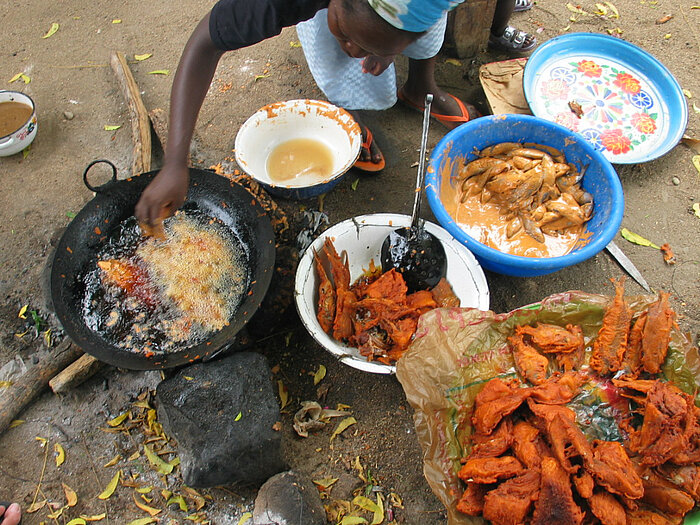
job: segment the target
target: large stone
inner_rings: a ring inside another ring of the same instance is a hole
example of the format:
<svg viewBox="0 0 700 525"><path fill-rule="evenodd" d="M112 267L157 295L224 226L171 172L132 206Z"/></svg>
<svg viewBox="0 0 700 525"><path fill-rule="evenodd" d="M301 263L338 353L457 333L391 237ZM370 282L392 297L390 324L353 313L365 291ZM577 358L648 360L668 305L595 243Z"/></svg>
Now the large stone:
<svg viewBox="0 0 700 525"><path fill-rule="evenodd" d="M317 490L310 481L293 471L288 471L276 475L268 480L260 489L256 498L253 516L253 525L323 525L327 523L325 512Z"/></svg>
<svg viewBox="0 0 700 525"><path fill-rule="evenodd" d="M191 487L208 487L231 484L259 485L273 475L287 468L281 457L281 433L272 428L280 418L279 406L273 391L270 369L265 358L258 353L242 352L212 362L195 364L181 370L158 385L156 392L160 420L168 434L177 440L184 482Z"/></svg>

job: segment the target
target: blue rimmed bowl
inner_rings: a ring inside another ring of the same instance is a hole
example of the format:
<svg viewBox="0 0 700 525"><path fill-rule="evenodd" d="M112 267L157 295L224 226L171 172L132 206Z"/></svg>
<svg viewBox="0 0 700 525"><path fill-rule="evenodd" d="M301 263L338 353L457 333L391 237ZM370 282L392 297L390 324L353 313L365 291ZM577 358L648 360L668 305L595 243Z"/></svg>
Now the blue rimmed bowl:
<svg viewBox="0 0 700 525"><path fill-rule="evenodd" d="M449 132L432 151L426 175L426 193L429 204L439 223L456 239L463 244L472 252L483 267L493 272L515 276L534 276L548 274L584 261L601 251L615 236L621 223L624 206L622 186L615 170L608 160L580 135L558 124L534 116L509 114L483 117L466 123ZM457 183L459 167L477 158L477 152L485 147L503 142L515 142L534 143L553 147L561 151L569 162L576 166L579 172L585 167L585 173L581 182L583 189L593 196L594 210L582 236L587 241L578 243L572 251L562 256L543 258L518 256L505 253L481 243L466 233L448 212L443 200L453 193Z"/></svg>

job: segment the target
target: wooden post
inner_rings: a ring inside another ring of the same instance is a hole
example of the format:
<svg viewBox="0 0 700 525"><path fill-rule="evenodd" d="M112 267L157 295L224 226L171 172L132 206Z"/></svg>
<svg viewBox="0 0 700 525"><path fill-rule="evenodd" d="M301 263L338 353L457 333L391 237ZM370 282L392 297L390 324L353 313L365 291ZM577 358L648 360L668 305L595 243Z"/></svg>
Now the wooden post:
<svg viewBox="0 0 700 525"><path fill-rule="evenodd" d="M121 87L123 95L129 107L132 127L132 134L134 149L131 175L136 175L150 171L152 151L151 144L151 132L149 116L141 97L139 90L125 58L121 52L113 51L111 57L111 65Z"/></svg>
<svg viewBox="0 0 700 525"><path fill-rule="evenodd" d="M466 0L449 13L446 37L447 41L455 46L456 52L459 58L473 57L486 48L496 6L496 0Z"/></svg>

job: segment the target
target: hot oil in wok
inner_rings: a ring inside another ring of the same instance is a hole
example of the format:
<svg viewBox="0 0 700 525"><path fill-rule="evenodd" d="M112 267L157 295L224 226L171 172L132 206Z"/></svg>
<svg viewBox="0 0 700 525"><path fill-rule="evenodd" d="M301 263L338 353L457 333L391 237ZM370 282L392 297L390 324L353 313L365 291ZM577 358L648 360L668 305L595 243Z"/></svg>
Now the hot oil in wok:
<svg viewBox="0 0 700 525"><path fill-rule="evenodd" d="M86 290L81 308L87 325L114 346L137 352L165 353L183 349L204 342L213 332L225 328L242 300L249 284L244 252L238 240L216 222L196 210L187 210L165 221L166 240L143 238L135 217L124 221L98 254L98 264L85 275Z"/></svg>

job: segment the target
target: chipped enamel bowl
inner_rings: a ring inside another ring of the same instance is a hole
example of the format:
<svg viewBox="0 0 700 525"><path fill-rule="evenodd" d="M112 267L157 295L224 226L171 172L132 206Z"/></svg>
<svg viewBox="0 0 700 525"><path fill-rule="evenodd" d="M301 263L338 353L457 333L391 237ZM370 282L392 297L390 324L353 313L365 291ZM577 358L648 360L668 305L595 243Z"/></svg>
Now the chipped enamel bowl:
<svg viewBox="0 0 700 525"><path fill-rule="evenodd" d="M308 331L319 344L343 363L363 371L384 374L395 374L395 366L367 360L358 350L335 340L323 331L316 317L318 297L318 279L313 260L313 252L321 249L327 236L331 238L338 253L347 252L352 283L362 275L372 259L379 266L381 246L386 236L396 228L409 226L412 218L408 215L390 214L373 214L355 217L334 225L319 236L304 253L298 265L295 282L295 301L301 320ZM482 269L472 254L441 227L425 221L425 229L442 241L447 257L447 278L456 296L461 300L461 307L470 307L489 310L489 289Z"/></svg>
<svg viewBox="0 0 700 525"><path fill-rule="evenodd" d="M345 174L354 164L360 153L362 141L360 127L348 112L325 101L302 99L274 103L261 108L242 125L235 139L235 159L239 166L249 175L273 195L293 199L305 199L318 196L329 191L339 183ZM333 154L333 165L331 174L322 180L303 176L283 182L276 182L271 178L267 168L267 160L273 150L279 145L294 139L313 139L326 145Z"/></svg>

